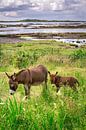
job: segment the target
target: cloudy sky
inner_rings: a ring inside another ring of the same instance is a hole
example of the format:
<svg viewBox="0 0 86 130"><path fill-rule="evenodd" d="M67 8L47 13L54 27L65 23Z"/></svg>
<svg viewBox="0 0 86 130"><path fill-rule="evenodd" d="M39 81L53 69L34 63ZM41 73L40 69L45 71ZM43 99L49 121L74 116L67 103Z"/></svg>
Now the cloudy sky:
<svg viewBox="0 0 86 130"><path fill-rule="evenodd" d="M0 20L9 20L24 19L22 18L27 19L27 18L29 19L33 18L38 19L45 19L68 20L86 20L86 0L0 0Z"/></svg>

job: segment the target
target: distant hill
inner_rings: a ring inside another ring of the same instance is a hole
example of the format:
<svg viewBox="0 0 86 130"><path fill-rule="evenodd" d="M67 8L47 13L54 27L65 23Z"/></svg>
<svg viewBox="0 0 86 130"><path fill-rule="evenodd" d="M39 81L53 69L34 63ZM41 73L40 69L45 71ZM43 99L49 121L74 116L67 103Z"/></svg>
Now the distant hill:
<svg viewBox="0 0 86 130"><path fill-rule="evenodd" d="M23 20L19 20L9 21L0 21L1 22L86 22L86 21L78 21L74 20L76 21L68 20L46 20L34 19L21 19Z"/></svg>

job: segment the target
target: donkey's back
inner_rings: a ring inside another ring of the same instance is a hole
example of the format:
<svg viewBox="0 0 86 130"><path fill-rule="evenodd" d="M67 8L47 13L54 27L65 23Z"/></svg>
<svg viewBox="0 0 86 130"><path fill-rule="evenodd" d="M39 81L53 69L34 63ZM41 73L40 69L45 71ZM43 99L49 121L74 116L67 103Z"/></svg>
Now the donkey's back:
<svg viewBox="0 0 86 130"><path fill-rule="evenodd" d="M47 82L47 78L48 72L46 67L42 65L40 65L34 68L30 69L30 73L32 80L32 84L40 83L44 81Z"/></svg>

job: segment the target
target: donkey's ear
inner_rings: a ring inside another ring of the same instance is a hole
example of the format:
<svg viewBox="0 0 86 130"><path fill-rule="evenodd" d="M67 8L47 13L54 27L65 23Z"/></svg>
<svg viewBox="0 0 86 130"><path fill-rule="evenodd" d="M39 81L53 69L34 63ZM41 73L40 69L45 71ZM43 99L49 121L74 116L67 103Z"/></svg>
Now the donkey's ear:
<svg viewBox="0 0 86 130"><path fill-rule="evenodd" d="M15 82L16 78L16 73L14 73L12 77L12 78Z"/></svg>
<svg viewBox="0 0 86 130"><path fill-rule="evenodd" d="M48 74L50 74L50 71L48 71Z"/></svg>
<svg viewBox="0 0 86 130"><path fill-rule="evenodd" d="M16 73L14 71L14 76L16 76Z"/></svg>
<svg viewBox="0 0 86 130"><path fill-rule="evenodd" d="M10 78L12 77L5 72L6 76L9 78Z"/></svg>
<svg viewBox="0 0 86 130"><path fill-rule="evenodd" d="M56 76L58 73L59 72L56 72Z"/></svg>

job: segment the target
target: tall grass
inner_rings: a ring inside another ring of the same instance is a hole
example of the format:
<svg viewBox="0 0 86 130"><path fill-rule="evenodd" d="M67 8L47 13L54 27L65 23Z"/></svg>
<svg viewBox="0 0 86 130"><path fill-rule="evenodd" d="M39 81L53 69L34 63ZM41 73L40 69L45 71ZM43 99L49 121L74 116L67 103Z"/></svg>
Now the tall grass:
<svg viewBox="0 0 86 130"><path fill-rule="evenodd" d="M61 43L56 42L52 41L33 41L35 42L20 44L11 44L1 45L0 54L0 65L1 63L0 70L0 130L54 130L86 130L86 64L85 62L86 52L84 48L76 49L73 48L69 45L64 45ZM12 73L22 68L26 68L29 66L34 66L37 64L45 64L49 71L55 72L53 71L58 71L60 75L68 75L73 76L77 78L79 82L79 88L77 85L77 92L73 91L71 88L62 86L58 94L56 94L56 89L55 87L53 88L49 81L48 84L48 88L46 91L45 87L41 92L41 88L40 86L36 87L34 85L31 89L31 93L30 97L32 98L25 100L27 101L22 101L22 97L24 96L23 87L20 85L17 91L14 96L9 98L9 96L8 92L9 88L7 80L8 80L6 76L5 75L4 71L9 71L9 73ZM21 97L18 97L20 93Z"/></svg>
<svg viewBox="0 0 86 130"><path fill-rule="evenodd" d="M59 96L54 95L55 93L55 91L54 90L52 94L51 87L52 86L47 86L49 87L47 91L43 90L43 91L39 97L37 97L31 98L25 101L20 100L19 102L15 97L14 97L5 101L0 100L0 129L3 130L8 130L6 129L12 130L16 130L14 129L20 130L24 130L22 129L29 130L51 130L49 129L56 130L70 130L68 129L75 130L85 130L86 126L86 103L82 101L85 101L85 97L83 97L82 92L77 93L77 98L75 98L75 92L73 92L70 88L70 92L69 89L65 89L66 95L62 94L62 96L57 95ZM70 93L70 97L69 95L68 93ZM62 91L61 89L60 91Z"/></svg>
<svg viewBox="0 0 86 130"><path fill-rule="evenodd" d="M76 52L75 50L71 56L72 60L83 59L85 59L86 57L86 50L84 49L78 49Z"/></svg>
<svg viewBox="0 0 86 130"><path fill-rule="evenodd" d="M20 115L21 117L23 113L23 110L22 103L18 104L15 98L14 97L13 101L10 99L9 99L5 102L1 102L0 106L1 105L0 107L1 111L0 115L1 115L0 121L1 123L0 128L3 129L17 129L18 125L17 127L18 123L17 125L17 121Z"/></svg>
<svg viewBox="0 0 86 130"><path fill-rule="evenodd" d="M71 62L73 62L73 65L75 63L77 67L78 67L82 68L86 66L86 49L84 49L80 48L80 49L74 51L70 56Z"/></svg>

